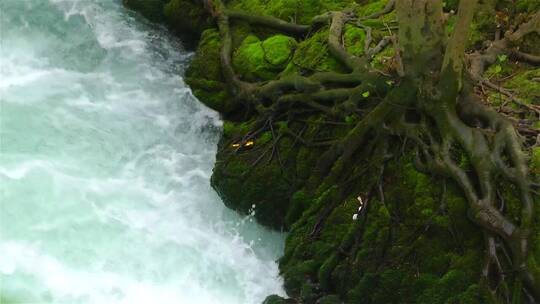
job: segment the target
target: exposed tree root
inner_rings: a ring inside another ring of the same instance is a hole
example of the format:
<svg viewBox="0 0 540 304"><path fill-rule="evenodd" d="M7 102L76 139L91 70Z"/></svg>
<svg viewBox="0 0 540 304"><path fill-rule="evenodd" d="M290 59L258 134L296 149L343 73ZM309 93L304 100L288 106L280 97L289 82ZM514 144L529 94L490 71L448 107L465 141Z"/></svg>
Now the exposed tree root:
<svg viewBox="0 0 540 304"><path fill-rule="evenodd" d="M506 96L512 101L517 104L521 107L525 108L533 112L540 118L540 106L527 104L518 99L517 97L508 90L491 82L491 81L481 78L483 79L479 79L479 83L483 84L492 89Z"/></svg>
<svg viewBox="0 0 540 304"><path fill-rule="evenodd" d="M511 54L519 60L522 60L528 62L532 64L536 64L536 65L540 64L540 56L538 56L522 52L519 51L515 49L514 48L511 52Z"/></svg>
<svg viewBox="0 0 540 304"><path fill-rule="evenodd" d="M488 47L484 50L474 52L468 56L469 66L470 64L469 72L473 80L477 81L481 81L483 73L488 66L496 62L498 55L510 55L513 53L519 59L523 59L528 61L526 54L515 51L512 47L527 34L535 32L540 34L540 10L527 22L518 27L515 31L508 31L502 39L495 40L487 43ZM520 55L524 55L524 57L520 57Z"/></svg>

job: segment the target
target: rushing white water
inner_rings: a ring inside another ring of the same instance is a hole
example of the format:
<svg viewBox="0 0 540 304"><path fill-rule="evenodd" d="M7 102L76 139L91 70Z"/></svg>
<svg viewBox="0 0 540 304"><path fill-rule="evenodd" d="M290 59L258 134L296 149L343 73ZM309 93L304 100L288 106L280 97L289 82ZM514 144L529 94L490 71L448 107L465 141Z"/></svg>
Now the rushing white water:
<svg viewBox="0 0 540 304"><path fill-rule="evenodd" d="M160 29L153 28L123 8L119 0L0 0L0 200L0 303L179 303L196 304L259 303L270 293L284 294L275 261L284 249L282 235L270 232L224 208L209 184L220 127L218 115L204 107L193 97L180 76L190 56L179 43Z"/></svg>

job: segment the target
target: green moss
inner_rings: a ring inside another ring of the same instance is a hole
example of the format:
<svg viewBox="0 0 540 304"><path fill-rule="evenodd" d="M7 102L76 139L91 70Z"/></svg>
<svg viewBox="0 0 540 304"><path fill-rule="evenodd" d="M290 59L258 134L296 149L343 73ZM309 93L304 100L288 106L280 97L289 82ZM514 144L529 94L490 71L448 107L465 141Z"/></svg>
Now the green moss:
<svg viewBox="0 0 540 304"><path fill-rule="evenodd" d="M539 2L535 0L517 0L514 5L518 12L530 12L532 13L540 9L540 2Z"/></svg>
<svg viewBox="0 0 540 304"><path fill-rule="evenodd" d="M342 302L339 296L335 295L328 295L319 299L317 303L322 304L341 304Z"/></svg>
<svg viewBox="0 0 540 304"><path fill-rule="evenodd" d="M345 27L345 31L343 37L343 41L347 51L354 55L358 56L362 56L364 53L364 44L366 35L364 30L352 25L347 24Z"/></svg>
<svg viewBox="0 0 540 304"><path fill-rule="evenodd" d="M161 22L164 18L163 9L167 0L124 0L124 4L129 8L139 12L142 15L148 19L155 22Z"/></svg>
<svg viewBox="0 0 540 304"><path fill-rule="evenodd" d="M495 15L496 15L495 4L493 0L488 0L480 3L475 11L475 15L471 26L468 46L480 46L484 41L488 41L492 40L497 26Z"/></svg>
<svg viewBox="0 0 540 304"><path fill-rule="evenodd" d="M226 89L226 86L221 82L203 79L191 78L186 78L186 82L192 89L194 95L206 105L211 108L215 110L221 111L225 113L232 111L236 107L236 103L230 97Z"/></svg>
<svg viewBox="0 0 540 304"><path fill-rule="evenodd" d="M203 32L200 39L196 54L191 64L186 73L187 77L203 78L211 80L220 80L222 79L219 55L221 44L220 33L214 29L210 29Z"/></svg>
<svg viewBox="0 0 540 304"><path fill-rule="evenodd" d="M229 3L231 8L240 9L262 15L269 15L277 17L287 21L291 21L301 24L309 24L314 16L329 11L341 10L353 2L352 0L306 0L302 1L292 0L275 0L271 1L263 0L234 0Z"/></svg>
<svg viewBox="0 0 540 304"><path fill-rule="evenodd" d="M299 43L297 50L294 55L293 60L294 65L298 67L300 70L313 71L327 71L334 70L343 71L344 69L341 65L329 52L327 43L328 33L328 29L323 29L307 39Z"/></svg>
<svg viewBox="0 0 540 304"><path fill-rule="evenodd" d="M252 159L236 159L229 162L226 167L222 168L217 166L212 179L212 185L223 199L225 204L229 207L247 214L251 208L252 204L256 206L256 211L255 218L261 223L275 228L280 230L284 225L285 215L287 211L290 192L290 184L282 178L282 172L278 164L274 163L259 166L256 171L250 171ZM237 178L230 177L226 178L217 170L224 170L231 175L237 175ZM249 175L241 176L249 171Z"/></svg>
<svg viewBox="0 0 540 304"><path fill-rule="evenodd" d="M535 147L532 149L531 164L531 168L534 175L540 176L540 147Z"/></svg>
<svg viewBox="0 0 540 304"><path fill-rule="evenodd" d="M291 302L279 296L275 295L270 295L272 296L268 296L264 301L263 304L286 304Z"/></svg>
<svg viewBox="0 0 540 304"><path fill-rule="evenodd" d="M288 266L283 274L285 281L285 287L287 291L291 294L299 294L304 283L310 279L320 266L321 265L313 260L305 260L303 261L297 261L299 263L291 264L289 268Z"/></svg>
<svg viewBox="0 0 540 304"><path fill-rule="evenodd" d="M318 281L320 282L322 290L332 290L332 280L331 276L332 272L337 265L338 265L339 261L337 254L332 254L331 256L326 259L326 260L321 266L318 271Z"/></svg>
<svg viewBox="0 0 540 304"><path fill-rule="evenodd" d="M485 71L484 76L488 79L507 78L515 73L518 67L515 62L510 61L504 54L498 57L497 61L493 64Z"/></svg>
<svg viewBox="0 0 540 304"><path fill-rule="evenodd" d="M383 10L386 5L388 1L386 0L380 0L378 1L368 1L368 3L364 5L358 7L356 10L357 15L362 16L366 16L371 15L380 11Z"/></svg>
<svg viewBox="0 0 540 304"><path fill-rule="evenodd" d="M318 158L319 153L305 147L301 147L298 153L296 164L297 175L302 179L308 179L311 174L315 164Z"/></svg>
<svg viewBox="0 0 540 304"><path fill-rule="evenodd" d="M285 270L284 277L290 292L300 292L300 277L312 279L315 275L322 289L332 293L338 290L346 294L351 303L402 303L398 301L406 294L413 303L428 288L451 283L444 283L452 276L445 274L452 269L459 269L466 279L464 284L469 284L475 278L467 269L476 269L480 254L466 255L473 258L454 258L459 256L446 253L452 251L450 243L441 240L449 236L432 236L420 237L418 241L412 243L415 248L415 255L420 261L415 271L431 272L433 280L429 286L420 287L409 282L416 281L411 278L413 269L388 270L373 276L361 275L350 283L352 273L356 273L355 266L365 270L375 267L379 258L387 254L387 259L391 261L393 256L401 256L411 244L411 239L407 236L402 239L399 235L409 236L411 231L421 230L440 204L437 200L428 198L440 196L440 188L431 186L433 182L430 177L417 172L409 165L394 167L391 172L400 172L403 184L396 183L385 190L388 199L385 205L372 200L371 208L366 224L361 231L362 238L360 250L353 257L354 263L343 257L339 258L339 251L354 245L358 240L358 222L352 221L352 214L356 212L358 205L354 198L345 200L342 204L338 204L324 222L320 235L317 239L307 242L304 236L310 232L318 217L316 211L329 204L335 196L328 191L323 193L295 225L287 241L287 248L295 247L293 251L288 251L286 260L281 263L282 269L296 269L295 265L308 257L313 263L314 269L305 269L301 276L297 272L296 279L289 278L290 273ZM392 217L394 212L401 212L400 218L407 220L405 228L402 232L392 232ZM460 201L459 208L459 218L466 218L466 202ZM455 206L458 197L449 189L451 195L454 212L458 213ZM374 292L369 288L380 290L394 290L394 293ZM391 249L384 250L390 239L395 239ZM441 233L445 233L450 225L447 221L442 220L445 226ZM422 210L430 210L429 216L420 214ZM466 288L458 288L461 292L455 292L456 296L465 292ZM366 296L366 290L370 290L370 295ZM464 226L467 233L470 226ZM399 199L395 200L394 192ZM439 230L432 228L434 233ZM295 194L300 197L305 194ZM350 286L356 282L362 283ZM408 201L409 197L415 200Z"/></svg>
<svg viewBox="0 0 540 304"><path fill-rule="evenodd" d="M498 73L500 78L506 80L500 85L504 88L511 90L512 93L523 102L540 105L540 86L536 78L540 78L540 69L524 70L522 66L514 63L506 63L502 64L494 64L487 70L486 75L494 75L494 69L501 70L498 66L502 68L502 72ZM520 106L510 100L507 96L495 91L490 91L488 94L488 99L489 103L495 106L499 106L504 103L518 110L522 107ZM537 120L533 113L528 113L528 119ZM539 128L540 126L537 122L531 127L535 128Z"/></svg>
<svg viewBox="0 0 540 304"><path fill-rule="evenodd" d="M387 67L390 61L395 54L395 51L393 47L386 47L384 50L375 55L371 63L373 67L381 70L385 70Z"/></svg>
<svg viewBox="0 0 540 304"><path fill-rule="evenodd" d="M205 30L211 27L212 22L201 3L195 0L171 0L163 7L163 13L169 26L174 30L180 33L185 33L187 32L195 36L197 36Z"/></svg>
<svg viewBox="0 0 540 304"><path fill-rule="evenodd" d="M230 96L222 79L221 68L219 57L219 51L221 47L221 42L219 32L213 29L209 29L204 31L201 36L194 59L186 72L186 82L191 88L196 97L209 107L222 113L229 113L238 108L233 98Z"/></svg>
<svg viewBox="0 0 540 304"><path fill-rule="evenodd" d="M308 5L302 8L302 5L296 1L286 0L279 0L275 1L267 2L260 0L250 0L248 1L232 1L231 6L232 8L252 12L261 15L270 15L287 20L292 20L301 21L297 19L304 19L302 14L305 14L306 10L313 9Z"/></svg>
<svg viewBox="0 0 540 304"><path fill-rule="evenodd" d="M477 284L473 284L468 287L466 291L454 297L455 301L455 303L466 304L487 303L487 299L486 299L482 296L483 291Z"/></svg>
<svg viewBox="0 0 540 304"><path fill-rule="evenodd" d="M242 42L233 57L233 64L236 70L244 79L252 81L274 79L280 72L284 70L291 58L297 44L294 38L282 35L275 35L261 42L255 35L249 35Z"/></svg>
<svg viewBox="0 0 540 304"><path fill-rule="evenodd" d="M527 35L522 39L522 43L520 45L520 50L523 52L533 54L540 54L540 35L534 32Z"/></svg>
<svg viewBox="0 0 540 304"><path fill-rule="evenodd" d="M310 203L310 199L304 191L301 190L294 193L291 198L290 208L287 214L286 219L287 226L292 226L300 217L303 211L307 209Z"/></svg>
<svg viewBox="0 0 540 304"><path fill-rule="evenodd" d="M474 298L480 296L477 292L471 291L468 284L469 281L464 272L457 270L451 270L444 275L443 277L436 281L434 285L430 288L425 289L419 298L417 303L433 304L458 303L457 300L462 297ZM461 294L465 292L465 296Z"/></svg>
<svg viewBox="0 0 540 304"><path fill-rule="evenodd" d="M271 132L264 132L258 139L257 137L256 144L259 145L263 145L273 140L273 137Z"/></svg>
<svg viewBox="0 0 540 304"><path fill-rule="evenodd" d="M225 120L223 126L223 137L220 142L220 148L217 157L226 161L216 163L212 177L212 185L220 195L227 206L242 213L247 214L255 207L255 218L261 223L277 229L288 229L286 218L291 209L290 197L295 188L295 184L290 182L294 177L294 166L287 166L288 161L296 159L297 150L293 149L292 142L289 138L281 137L280 141L274 142L274 137L270 131L261 133L256 137L252 138L253 144L239 148L237 144L250 132L255 130L257 121L255 119L245 122L237 122ZM298 217L303 211L305 202L297 204L298 210L294 211ZM273 127L278 137L282 128L278 123ZM256 170L253 170L253 165L256 161L258 164ZM299 201L306 200L297 195Z"/></svg>
<svg viewBox="0 0 540 304"><path fill-rule="evenodd" d="M275 35L263 41L262 46L263 51L264 50L264 55L265 60L273 66L278 66L283 67L289 61L294 50L297 44L296 40L291 37L289 37L282 35Z"/></svg>
<svg viewBox="0 0 540 304"><path fill-rule="evenodd" d="M384 202L375 187L380 172L375 167L377 156L363 154L359 151L355 158L369 160L351 164L341 163L349 179L322 185L317 184L317 162L325 149L301 145L290 136L282 137L278 146L281 164L276 157L263 159L255 169L251 166L273 142L272 132L266 131L254 137L254 147L232 154L229 145L239 140L254 128L255 117L246 122L224 121L223 134L212 182L227 206L246 214L254 203L258 221L275 229L290 228L280 266L286 289L290 296L304 303L427 303L442 304L465 303L489 303L483 296L484 287L477 285L483 256L483 234L467 217L469 206L458 186L451 181L417 172L412 165L411 151L392 150L393 155L406 155L386 161L383 188ZM246 80L270 80L285 74L308 75L316 71L345 71L344 67L328 52L328 26L323 26L300 41L257 26L235 21L232 28L235 70ZM222 78L219 60L220 39L216 30L204 32L187 79L195 94L210 106L223 112L232 109ZM310 18L329 9L336 10L347 6L365 16L383 8L387 1L363 1L231 0L226 3L229 8L243 9L255 14L272 15L288 21L308 23ZM308 123L282 122L274 123L274 132L279 135L290 131L299 134L306 140L343 137L363 114L345 117L346 124L330 127L324 121L330 118L319 115L300 117ZM536 71L521 72L506 80L505 87L514 89L530 103L538 98L537 84L531 80L539 76ZM484 40L493 36L493 12L475 15L471 45L477 46ZM365 31L348 23L342 39L348 51L360 57L364 51ZM506 60L497 63L502 71L492 66L485 75L495 80L514 74L521 66ZM374 42L386 34L386 25L396 17L392 14L365 22L373 27ZM390 45L374 57L373 66L386 71L393 62L394 48ZM519 204L511 187L500 186L510 214L518 214ZM367 212L353 221L353 214L358 212L357 194L364 195L371 193ZM534 173L540 171L540 151L535 148L531 162ZM540 236L530 243L533 256L540 253ZM461 155L456 155L462 168L469 168L469 161ZM269 297L266 303L285 303L283 298ZM369 103L373 97L384 96L386 92L370 91ZM446 12L456 5L458 1L447 1ZM452 33L454 17L450 17L447 33ZM538 233L540 225L535 224L534 231Z"/></svg>
<svg viewBox="0 0 540 304"><path fill-rule="evenodd" d="M246 135L249 131L253 124L253 122L251 121L239 123L235 122L228 121L224 121L223 126L223 134L225 138L232 138L239 139Z"/></svg>
<svg viewBox="0 0 540 304"><path fill-rule="evenodd" d="M369 304L373 303L371 300L371 296L372 292L378 288L378 277L376 274L367 272L369 273L365 273L361 279L355 287L355 288L348 292L348 299L354 299L355 302L350 303L364 303Z"/></svg>
<svg viewBox="0 0 540 304"><path fill-rule="evenodd" d="M532 79L540 78L540 68L537 69L525 71L518 74L505 84L504 86L508 88L517 90L519 96L525 101L529 103L536 104L540 105L540 86L539 82Z"/></svg>
<svg viewBox="0 0 540 304"><path fill-rule="evenodd" d="M484 35L477 24L476 23L472 23L470 29L470 36L468 44L468 46L480 45L484 39Z"/></svg>

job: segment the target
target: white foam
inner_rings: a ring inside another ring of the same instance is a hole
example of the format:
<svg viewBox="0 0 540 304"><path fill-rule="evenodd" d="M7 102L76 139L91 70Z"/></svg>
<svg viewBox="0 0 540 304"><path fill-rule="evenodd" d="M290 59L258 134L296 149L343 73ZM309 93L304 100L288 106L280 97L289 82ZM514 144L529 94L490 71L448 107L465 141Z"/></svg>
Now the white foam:
<svg viewBox="0 0 540 304"><path fill-rule="evenodd" d="M13 180L19 180L23 178L31 171L35 169L45 169L50 170L51 166L50 162L43 160L34 159L20 163L19 165L11 168L0 168L0 175Z"/></svg>

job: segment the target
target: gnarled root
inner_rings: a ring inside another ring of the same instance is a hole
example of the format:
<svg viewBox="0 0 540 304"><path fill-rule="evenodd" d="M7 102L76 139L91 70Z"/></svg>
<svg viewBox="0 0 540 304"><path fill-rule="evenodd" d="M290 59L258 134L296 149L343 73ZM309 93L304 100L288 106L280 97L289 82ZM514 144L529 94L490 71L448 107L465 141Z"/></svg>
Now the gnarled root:
<svg viewBox="0 0 540 304"><path fill-rule="evenodd" d="M487 260L484 274L486 278L494 273L499 276L499 283L505 279L503 265L499 260L494 238L500 238L510 250L512 270L517 273L517 279L521 280L526 291L536 299L540 299L540 280L537 269L529 269L534 256L529 255L530 232L534 211L529 178L524 154L521 150L518 137L511 123L492 110L483 106L473 96L467 95L462 98L460 115L448 108L435 108L428 112L419 112L423 117L419 123L402 123L393 131L397 134L408 137L417 143L418 150L417 165L422 170L450 177L461 187L470 205L470 218L485 231ZM522 203L522 211L520 223L515 223L496 208L496 194L495 179L499 175L516 186ZM467 155L472 168L462 168L454 157L460 150ZM428 125L428 121L435 122L438 131L433 133L433 125Z"/></svg>

